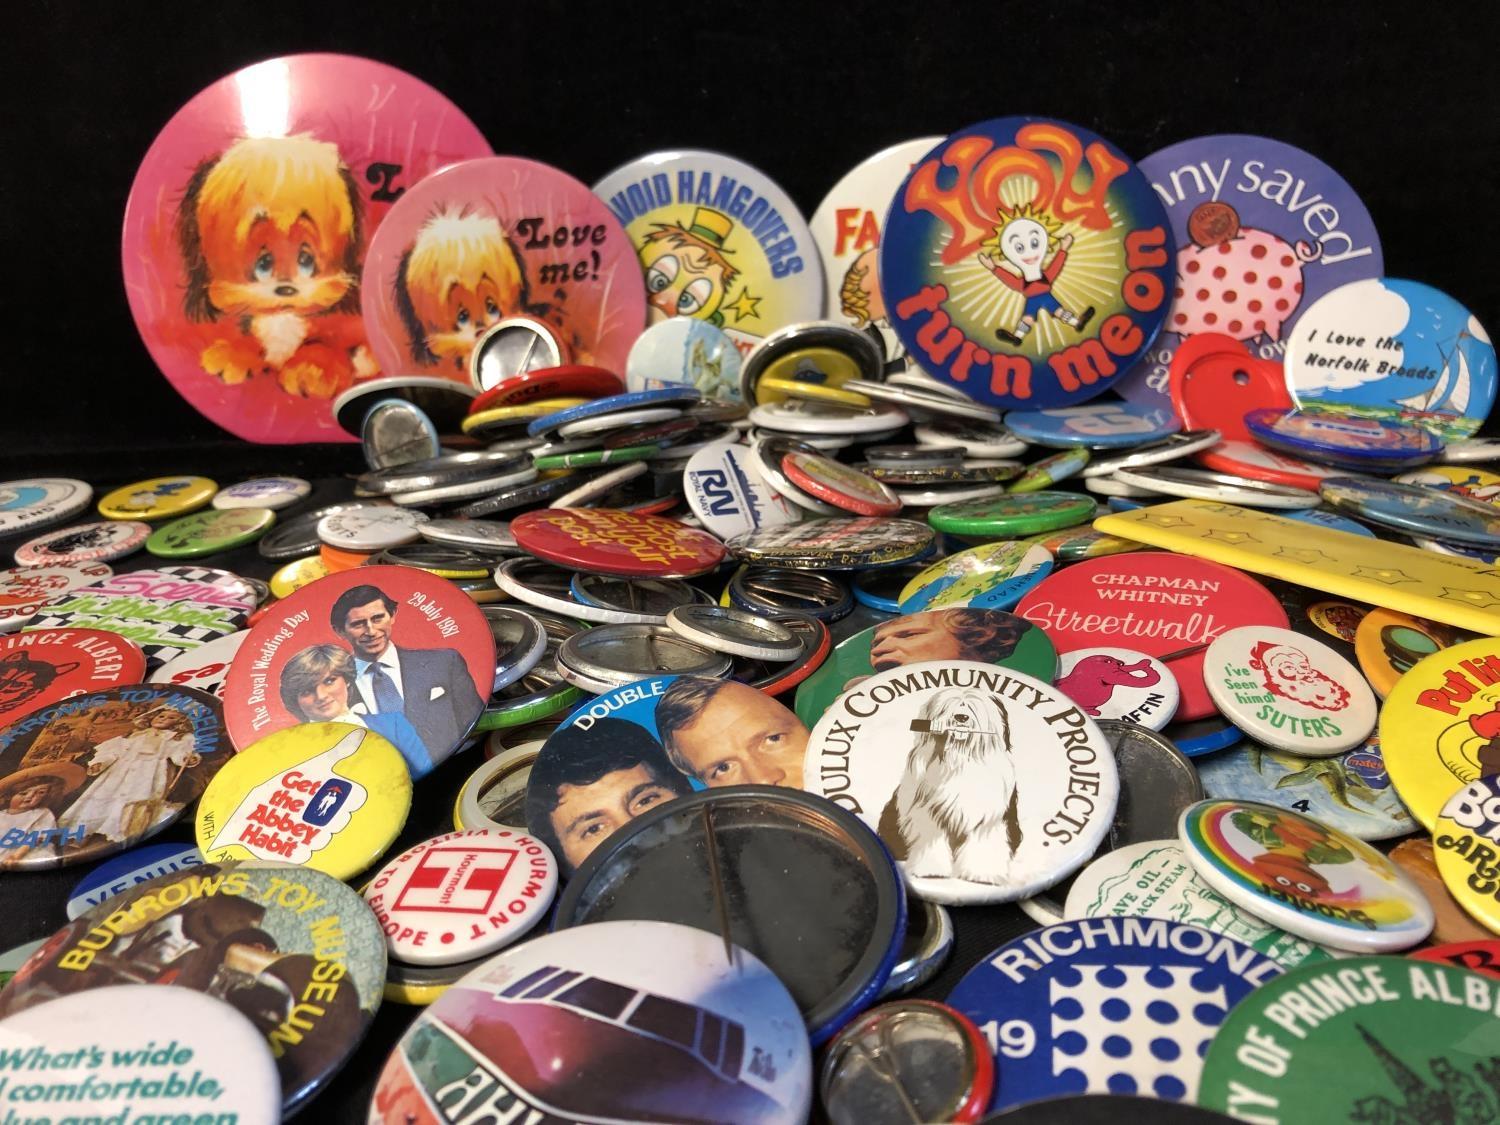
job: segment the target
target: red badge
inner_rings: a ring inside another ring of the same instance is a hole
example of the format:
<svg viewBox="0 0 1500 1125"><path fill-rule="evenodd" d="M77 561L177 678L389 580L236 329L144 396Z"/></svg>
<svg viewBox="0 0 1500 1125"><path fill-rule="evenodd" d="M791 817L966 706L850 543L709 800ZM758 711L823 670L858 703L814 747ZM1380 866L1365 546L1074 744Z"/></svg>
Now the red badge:
<svg viewBox="0 0 1500 1125"><path fill-rule="evenodd" d="M42 708L73 697L111 687L141 683L145 672L145 658L141 649L131 641L113 633L90 629L46 629L0 637L0 722L9 723Z"/></svg>
<svg viewBox="0 0 1500 1125"><path fill-rule="evenodd" d="M23 566L0 571L0 631L16 628L39 611L42 606L74 589L111 576L114 571L107 564L95 562L34 566Z"/></svg>
<svg viewBox="0 0 1500 1125"><path fill-rule="evenodd" d="M511 530L520 548L546 561L572 569L628 577L691 577L711 571L725 558L725 547L716 537L669 519L610 509L547 509L522 514L511 521Z"/></svg>
<svg viewBox="0 0 1500 1125"><path fill-rule="evenodd" d="M853 467L823 456L793 451L782 458L781 467L793 484L815 497L846 511L865 516L893 516L901 511L902 503L886 485Z"/></svg>
<svg viewBox="0 0 1500 1125"><path fill-rule="evenodd" d="M1049 576L1024 598L1014 612L1042 628L1061 654L1084 648L1107 646L1133 649L1167 662L1183 691L1176 719L1197 719L1217 714L1202 677L1207 645L1226 630L1245 625L1287 627L1288 617L1277 599L1264 586L1243 572L1206 560L1163 552L1139 552L1079 562Z"/></svg>
<svg viewBox="0 0 1500 1125"><path fill-rule="evenodd" d="M1251 440L1243 416L1258 407L1292 407L1281 363L1252 356L1246 347L1232 337L1215 332L1186 337L1172 358L1169 370L1169 390L1173 408L1187 429L1217 429L1227 441Z"/></svg>
<svg viewBox="0 0 1500 1125"><path fill-rule="evenodd" d="M476 604L451 582L413 567L374 565L327 576L293 592L255 623L229 670L221 695L231 740L241 750L262 737L299 723L336 721L357 725L381 735L402 753L414 777L420 777L454 752L468 735L490 695L495 673L494 645L488 622Z"/></svg>
<svg viewBox="0 0 1500 1125"><path fill-rule="evenodd" d="M517 405L554 398L579 397L593 399L623 394L626 388L620 377L603 368L583 365L565 365L526 372L504 380L476 397L470 405L468 413L473 414L496 407Z"/></svg>
<svg viewBox="0 0 1500 1125"><path fill-rule="evenodd" d="M1196 460L1206 468L1264 482L1318 491L1320 482L1327 477L1347 475L1347 470L1317 465L1268 448L1249 440L1223 441L1211 449L1197 455Z"/></svg>
<svg viewBox="0 0 1500 1125"><path fill-rule="evenodd" d="M1500 978L1500 940L1476 940L1435 945L1413 951L1407 955L1418 960L1445 963L1495 978Z"/></svg>

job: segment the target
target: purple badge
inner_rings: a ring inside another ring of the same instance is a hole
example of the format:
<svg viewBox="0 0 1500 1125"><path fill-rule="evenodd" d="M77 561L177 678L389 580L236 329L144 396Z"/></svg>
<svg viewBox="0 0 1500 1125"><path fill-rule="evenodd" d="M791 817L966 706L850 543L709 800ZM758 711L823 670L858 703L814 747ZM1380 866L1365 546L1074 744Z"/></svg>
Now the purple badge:
<svg viewBox="0 0 1500 1125"><path fill-rule="evenodd" d="M1367 209L1348 183L1314 156L1281 142L1248 135L1218 135L1190 139L1155 153L1138 164L1168 211L1177 249L1175 295L1162 330L1141 360L1117 382L1116 391L1130 402L1156 406L1168 405L1168 364L1185 335L1219 331L1242 341L1258 356L1281 361L1287 333L1303 311L1324 293L1349 282L1383 275L1380 241Z"/></svg>

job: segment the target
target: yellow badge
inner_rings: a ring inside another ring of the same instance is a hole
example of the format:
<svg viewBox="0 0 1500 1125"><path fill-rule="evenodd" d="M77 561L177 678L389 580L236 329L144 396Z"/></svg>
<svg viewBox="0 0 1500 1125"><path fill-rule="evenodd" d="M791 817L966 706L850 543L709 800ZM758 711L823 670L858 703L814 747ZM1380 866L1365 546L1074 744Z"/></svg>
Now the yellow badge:
<svg viewBox="0 0 1500 1125"><path fill-rule="evenodd" d="M1433 842L1436 865L1449 892L1468 914L1495 933L1500 933L1500 778L1486 777L1462 787L1444 803L1433 827Z"/></svg>
<svg viewBox="0 0 1500 1125"><path fill-rule="evenodd" d="M322 558L316 555L295 560L286 564L276 571L269 581L269 586L273 595L277 598L285 598L298 589L330 574L328 566Z"/></svg>
<svg viewBox="0 0 1500 1125"><path fill-rule="evenodd" d="M1378 606L1365 614L1359 623L1354 639L1357 660L1362 671L1378 695L1387 696L1399 678L1424 658L1455 643L1459 639L1454 629Z"/></svg>
<svg viewBox="0 0 1500 1125"><path fill-rule="evenodd" d="M518 425L592 401L591 399L575 397L564 397L488 408L469 415L461 424L462 431L466 434L471 432L509 423Z"/></svg>
<svg viewBox="0 0 1500 1125"><path fill-rule="evenodd" d="M113 490L98 501L99 513L108 519L158 520L190 513L207 506L219 489L212 479L193 476L169 476L140 481Z"/></svg>
<svg viewBox="0 0 1500 1125"><path fill-rule="evenodd" d="M1393 685L1382 706L1379 731L1387 771L1398 793L1417 820L1431 829L1441 807L1459 786L1500 774L1500 639L1485 637L1449 647L1420 660Z"/></svg>
<svg viewBox="0 0 1500 1125"><path fill-rule="evenodd" d="M302 723L261 738L236 755L212 778L198 806L195 839L209 862L250 859L304 865L346 881L367 868L381 856L403 828L411 804L412 784L406 763L395 746L374 731L346 722Z"/></svg>

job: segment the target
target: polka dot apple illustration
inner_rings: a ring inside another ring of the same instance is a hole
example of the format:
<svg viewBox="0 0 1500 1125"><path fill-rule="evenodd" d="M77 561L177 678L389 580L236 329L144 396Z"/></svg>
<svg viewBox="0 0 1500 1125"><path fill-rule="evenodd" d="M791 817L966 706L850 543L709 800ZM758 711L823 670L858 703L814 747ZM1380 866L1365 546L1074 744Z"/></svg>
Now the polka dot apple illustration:
<svg viewBox="0 0 1500 1125"><path fill-rule="evenodd" d="M1244 342L1261 335L1279 341L1283 325L1295 314L1304 292L1302 267L1321 258L1322 244L1299 241L1294 245L1268 231L1241 226L1235 208L1224 202L1207 202L1195 208L1189 218L1188 233L1193 243L1178 251L1175 300L1166 328L1182 335L1220 331Z"/></svg>

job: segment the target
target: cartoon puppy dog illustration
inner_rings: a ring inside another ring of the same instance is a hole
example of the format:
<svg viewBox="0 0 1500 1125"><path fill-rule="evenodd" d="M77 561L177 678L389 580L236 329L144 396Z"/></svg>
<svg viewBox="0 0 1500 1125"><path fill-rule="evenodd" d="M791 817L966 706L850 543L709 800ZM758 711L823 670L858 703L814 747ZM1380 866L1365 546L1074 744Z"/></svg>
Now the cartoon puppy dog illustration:
<svg viewBox="0 0 1500 1125"><path fill-rule="evenodd" d="M975 689L951 688L937 692L923 704L911 727L917 734L904 776L882 814L879 832L915 877L959 878L975 882L996 883L1002 879L1021 840L1015 765L1012 756L1008 715L1002 702Z"/></svg>
<svg viewBox="0 0 1500 1125"><path fill-rule="evenodd" d="M296 395L327 399L379 371L365 344L357 290L363 244L363 215L355 183L335 145L306 136L243 139L198 167L189 182L177 218L177 235L187 272L186 317L219 327L200 355L202 370L233 386L261 374L275 375L283 391Z"/></svg>
<svg viewBox="0 0 1500 1125"><path fill-rule="evenodd" d="M423 223L410 249L402 257L395 281L395 300L409 337L412 357L418 365L449 367L458 372L466 372L470 353L479 337L499 319L528 309L527 285L519 258L497 218L465 209L440 208Z"/></svg>

